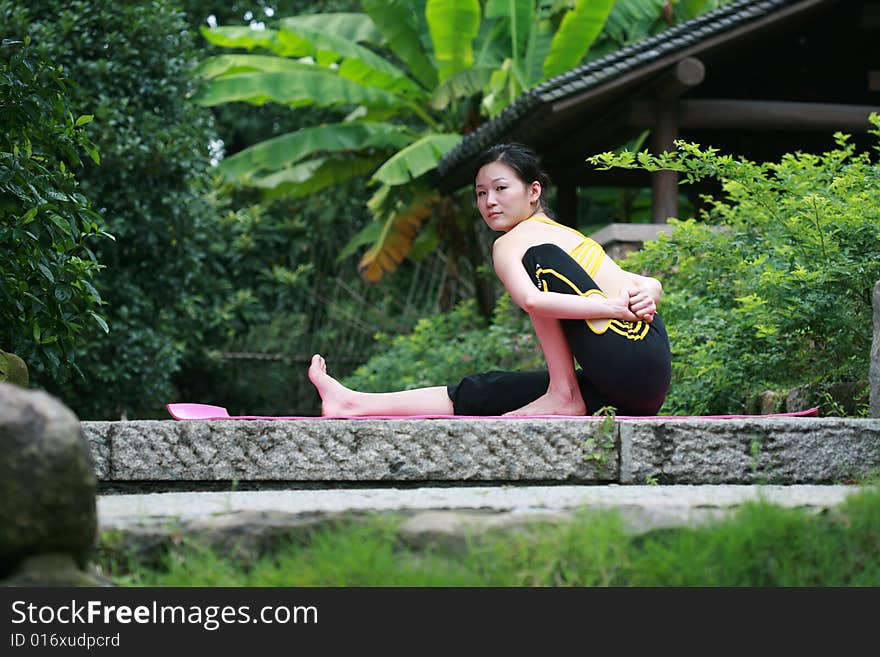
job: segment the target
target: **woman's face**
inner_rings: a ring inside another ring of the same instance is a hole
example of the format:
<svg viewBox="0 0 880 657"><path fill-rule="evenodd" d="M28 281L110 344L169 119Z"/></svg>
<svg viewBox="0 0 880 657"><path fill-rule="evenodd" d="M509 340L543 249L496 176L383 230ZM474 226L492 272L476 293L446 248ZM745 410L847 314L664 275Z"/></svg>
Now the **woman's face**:
<svg viewBox="0 0 880 657"><path fill-rule="evenodd" d="M536 181L527 184L522 181L510 166L497 160L485 165L479 169L475 182L475 189L478 208L482 217L491 230L498 231L507 231L534 214L541 192L541 185Z"/></svg>

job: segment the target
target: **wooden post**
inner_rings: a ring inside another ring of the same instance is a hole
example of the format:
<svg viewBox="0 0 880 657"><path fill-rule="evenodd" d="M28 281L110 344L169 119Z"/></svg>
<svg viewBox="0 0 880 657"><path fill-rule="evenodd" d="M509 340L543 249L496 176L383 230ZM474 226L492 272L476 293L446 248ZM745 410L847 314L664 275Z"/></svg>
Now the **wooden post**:
<svg viewBox="0 0 880 657"><path fill-rule="evenodd" d="M705 67L699 59L689 57L681 60L654 83L647 94L654 99L650 120L653 128L652 141L652 148L655 154L675 150L674 141L678 138L679 122L678 98L703 82L705 75ZM678 217L678 173L670 171L657 171L652 174L652 189L653 223L664 224L669 217Z"/></svg>
<svg viewBox="0 0 880 657"><path fill-rule="evenodd" d="M653 223L665 223L669 217L678 217L678 173L673 171L657 171L652 173ZM656 104L656 120L652 138L652 148L655 154L675 150L674 141L678 136L677 111L677 104L674 100Z"/></svg>

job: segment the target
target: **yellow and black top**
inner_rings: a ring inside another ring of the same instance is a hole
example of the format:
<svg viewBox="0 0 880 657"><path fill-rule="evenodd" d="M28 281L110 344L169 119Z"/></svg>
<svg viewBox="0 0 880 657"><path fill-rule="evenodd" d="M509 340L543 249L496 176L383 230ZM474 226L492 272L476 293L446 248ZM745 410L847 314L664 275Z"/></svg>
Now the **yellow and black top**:
<svg viewBox="0 0 880 657"><path fill-rule="evenodd" d="M584 235L577 230L559 223L549 218L533 217L532 219L551 225L562 227L582 237L582 241L566 253L582 267L592 280L600 268L605 255L603 247L596 241ZM592 332L596 334L602 334L609 329L618 334L630 340L644 340L651 326L646 322L641 320L633 322L616 319L612 319L603 321L587 319L584 320ZM551 268L540 268L537 273L541 277L548 274L563 282L576 293L582 296L597 294L607 297L605 293L597 287L583 290L558 270ZM546 279L541 282L545 292L550 289Z"/></svg>
<svg viewBox="0 0 880 657"><path fill-rule="evenodd" d="M577 230L548 218L538 217L531 217L536 221L560 227L570 231L581 237L582 241L568 252L583 268L591 277L595 276L604 259L605 253L603 248L599 243L592 239L585 236Z"/></svg>

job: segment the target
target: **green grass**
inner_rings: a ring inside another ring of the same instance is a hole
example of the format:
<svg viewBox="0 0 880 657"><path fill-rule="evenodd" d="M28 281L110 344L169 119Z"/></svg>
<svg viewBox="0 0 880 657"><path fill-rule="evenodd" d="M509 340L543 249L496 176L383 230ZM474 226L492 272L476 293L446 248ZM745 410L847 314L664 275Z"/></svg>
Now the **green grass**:
<svg viewBox="0 0 880 657"><path fill-rule="evenodd" d="M398 538L399 517L380 516L317 531L297 543L291 543L257 559L243 559L221 554L187 539L180 540L158 560L139 559L120 550L111 537L105 538L99 548L99 567L118 584L138 586L255 586L259 587L366 586L880 586L880 489L871 487L855 493L832 511L817 515L798 509L786 509L761 502L744 505L731 518L691 529L663 530L640 536L629 535L614 512L583 514L565 525L547 525L489 536L458 553L409 549Z"/></svg>

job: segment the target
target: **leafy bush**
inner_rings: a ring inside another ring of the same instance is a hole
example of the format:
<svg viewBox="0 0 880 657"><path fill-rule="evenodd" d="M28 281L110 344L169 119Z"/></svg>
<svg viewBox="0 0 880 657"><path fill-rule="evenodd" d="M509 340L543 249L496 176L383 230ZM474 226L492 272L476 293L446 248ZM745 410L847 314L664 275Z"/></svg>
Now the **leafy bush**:
<svg viewBox="0 0 880 657"><path fill-rule="evenodd" d="M528 316L513 303L508 295L502 295L494 308L492 325L486 328L473 300L462 301L451 312L438 314L419 320L410 334L394 336L378 335L378 341L387 348L372 358L342 382L358 390L379 392L458 383L461 378L472 373L493 370L522 370L539 369L545 365Z"/></svg>
<svg viewBox="0 0 880 657"><path fill-rule="evenodd" d="M146 414L173 395L172 378L184 354L199 341L209 296L204 292L211 281L205 275L206 240L217 231L214 210L204 191L210 188L208 144L213 136L211 114L186 100L195 88L190 72L194 61L194 34L188 30L182 14L167 0L123 4L110 0L32 0L7 10L7 31L17 36L27 36L78 83L70 102L95 117L89 129L102 154L101 167L87 166L76 172L84 195L92 201L117 241L96 245L96 256L107 268L96 287L107 302L106 313L110 334L92 329L77 344L77 359L85 378L63 383L49 371L38 371L37 381L64 399L83 418Z"/></svg>
<svg viewBox="0 0 880 657"><path fill-rule="evenodd" d="M749 393L801 385L867 379L871 332L871 290L880 276L880 172L867 153L857 153L846 135L836 134L837 149L821 154L796 153L784 155L778 163L757 164L690 143L678 142L678 152L655 157L647 153L605 153L588 159L598 166L677 170L687 182L709 177L720 180L726 198L711 199L703 221L672 221L675 230L632 255L623 266L656 274L665 283L661 311L668 326L673 353L673 382L663 413L717 413L742 411ZM880 136L880 117L873 116L874 134Z"/></svg>
<svg viewBox="0 0 880 657"><path fill-rule="evenodd" d="M625 268L657 276L665 283L660 309L668 329L673 353L673 382L662 413L675 414L744 412L746 399L760 390L866 379L871 338L871 292L880 275L880 171L866 152L857 154L845 135L836 135L838 148L823 154L791 153L775 163L758 164L682 142L678 152L655 157L647 153L605 153L589 159L599 166L679 170L687 181L713 176L722 182L724 199L710 199L702 220L671 221L675 228L621 263ZM499 302L489 331L480 328L472 308L465 303L449 315L437 315L421 321L411 335L382 339L386 349L344 381L357 389L376 391L455 383L464 374L489 369L531 369L544 364L527 319L504 295ZM880 135L880 118L874 116L875 133Z"/></svg>
<svg viewBox="0 0 880 657"><path fill-rule="evenodd" d="M3 40L0 46L0 253L0 349L16 352L31 366L48 371L52 376L63 380L74 365L74 340L88 324L106 331L105 321L99 313L102 297L93 285L100 266L93 249L97 244L96 238L106 237L102 220L81 192L73 171L80 166L83 152L98 160L96 146L86 137L84 126L92 117L83 115L75 119L65 74L31 47L28 41ZM8 10L6 2L0 3L0 16Z"/></svg>

